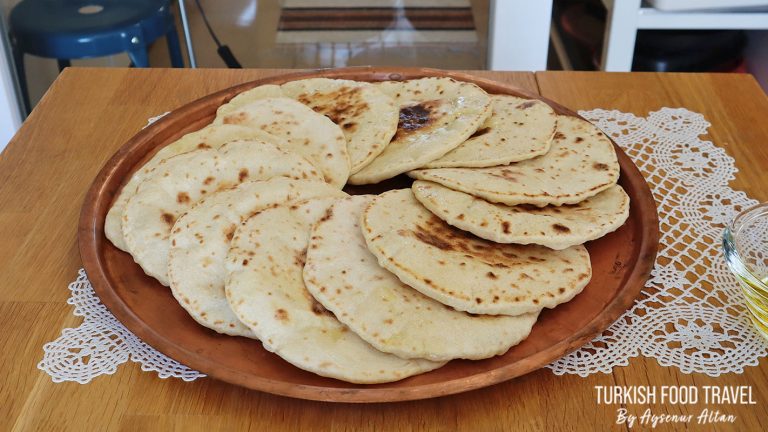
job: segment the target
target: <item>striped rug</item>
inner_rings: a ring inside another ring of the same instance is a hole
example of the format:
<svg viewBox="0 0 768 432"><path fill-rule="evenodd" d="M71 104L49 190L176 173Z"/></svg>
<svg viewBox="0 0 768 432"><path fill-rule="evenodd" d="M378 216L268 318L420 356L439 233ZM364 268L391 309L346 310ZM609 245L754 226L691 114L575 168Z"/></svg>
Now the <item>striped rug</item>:
<svg viewBox="0 0 768 432"><path fill-rule="evenodd" d="M471 8L468 0L395 0L384 1L366 0L323 0L319 1L297 0L285 0L282 5L276 40L277 43L384 43L388 44L425 43L477 43L477 37Z"/></svg>

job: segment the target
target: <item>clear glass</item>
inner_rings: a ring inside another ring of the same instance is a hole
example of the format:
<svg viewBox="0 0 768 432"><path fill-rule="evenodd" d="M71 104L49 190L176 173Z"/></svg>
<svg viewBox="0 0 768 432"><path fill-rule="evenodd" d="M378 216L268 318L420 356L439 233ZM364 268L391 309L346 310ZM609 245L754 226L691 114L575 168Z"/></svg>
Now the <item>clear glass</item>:
<svg viewBox="0 0 768 432"><path fill-rule="evenodd" d="M768 339L768 203L764 203L745 210L738 214L734 220L725 229L723 237L723 246L725 258L730 269L738 279L744 293L746 305L750 313L750 317L759 332Z"/></svg>

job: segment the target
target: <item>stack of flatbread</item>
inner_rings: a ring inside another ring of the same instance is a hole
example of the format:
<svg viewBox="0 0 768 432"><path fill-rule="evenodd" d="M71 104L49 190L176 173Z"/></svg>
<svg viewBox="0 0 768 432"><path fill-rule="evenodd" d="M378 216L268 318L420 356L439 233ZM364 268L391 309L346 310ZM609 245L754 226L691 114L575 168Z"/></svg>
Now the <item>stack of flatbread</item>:
<svg viewBox="0 0 768 432"><path fill-rule="evenodd" d="M169 288L179 303L196 322L221 334L254 339L293 365L317 374L356 383L377 383L395 381L440 367L452 359L482 359L503 354L528 336L541 310L569 301L585 287L591 278L590 256L583 244L619 228L628 217L629 199L617 182L620 170L611 141L584 119L557 115L547 103L505 95L490 95L474 84L443 77L375 83L315 78L263 86L241 93L220 107L213 123L162 148L126 182L107 215L104 232L115 246L129 253L145 272ZM377 195L349 195L341 190L345 184L377 183L403 173L415 179L411 188L390 190Z"/></svg>

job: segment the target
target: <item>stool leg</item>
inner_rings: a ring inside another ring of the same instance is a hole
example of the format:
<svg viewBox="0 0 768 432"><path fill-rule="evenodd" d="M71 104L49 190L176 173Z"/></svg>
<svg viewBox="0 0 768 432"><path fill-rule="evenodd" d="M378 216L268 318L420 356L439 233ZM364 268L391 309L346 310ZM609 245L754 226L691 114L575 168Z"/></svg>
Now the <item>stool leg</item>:
<svg viewBox="0 0 768 432"><path fill-rule="evenodd" d="M18 48L16 44L12 42L11 44L18 81L19 87L21 94L25 115L28 115L31 111L31 105L29 97L24 64L24 53ZM13 37L11 37L11 41L13 41Z"/></svg>
<svg viewBox="0 0 768 432"><path fill-rule="evenodd" d="M128 55L134 67L145 68L149 67L149 59L147 51L146 46L138 46L126 52Z"/></svg>
<svg viewBox="0 0 768 432"><path fill-rule="evenodd" d="M58 64L58 67L60 72L64 70L66 68L71 66L71 61L67 59L59 59L57 60Z"/></svg>
<svg viewBox="0 0 768 432"><path fill-rule="evenodd" d="M169 30L166 34L166 40L169 52L172 67L177 68L184 68L184 63L181 52L180 42L176 30L175 26L172 25Z"/></svg>

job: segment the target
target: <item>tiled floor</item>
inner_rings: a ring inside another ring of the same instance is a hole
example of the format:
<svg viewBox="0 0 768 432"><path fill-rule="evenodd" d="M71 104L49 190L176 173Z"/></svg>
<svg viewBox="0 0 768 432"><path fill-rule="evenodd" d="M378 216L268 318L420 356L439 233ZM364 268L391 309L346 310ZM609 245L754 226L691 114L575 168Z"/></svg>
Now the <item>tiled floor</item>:
<svg viewBox="0 0 768 432"><path fill-rule="evenodd" d="M343 44L320 43L308 44L277 44L275 40L281 9L279 0L228 0L224 8L219 0L200 0L214 30L222 43L227 44L244 67L281 67L296 68L319 67L338 67L350 65L406 65L436 67L452 69L469 68L484 68L487 36L488 0L470 0L478 38L478 43L448 44L384 44L359 42ZM187 7L193 41L199 67L225 67L216 53L216 47L203 24L202 19L192 1L187 1ZM162 60L163 50L158 56L158 63ZM389 0L395 4L399 0Z"/></svg>
<svg viewBox="0 0 768 432"><path fill-rule="evenodd" d="M228 45L242 65L247 68L300 68L333 67L360 65L391 65L433 67L449 69L485 69L488 25L488 10L489 0L470 0L478 42L446 43L391 44L370 42L279 44L275 42L281 7L281 0L200 0L212 27L222 43ZM226 67L216 52L216 46L211 38L193 1L187 0L186 4L198 67ZM55 60L27 56L25 62L32 103L37 102L58 74ZM124 54L106 58L74 61L72 65L107 66L126 66L130 63ZM160 40L150 50L150 63L156 67L170 67L165 41ZM378 3L401 3L405 0L387 0ZM15 0L6 0L6 12ZM183 42L180 21L177 26Z"/></svg>

